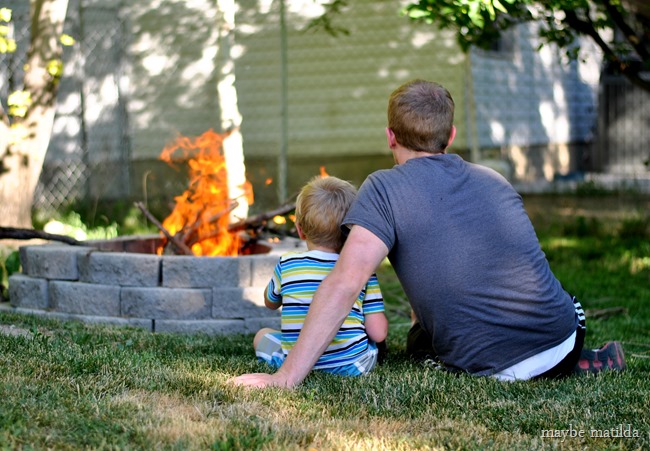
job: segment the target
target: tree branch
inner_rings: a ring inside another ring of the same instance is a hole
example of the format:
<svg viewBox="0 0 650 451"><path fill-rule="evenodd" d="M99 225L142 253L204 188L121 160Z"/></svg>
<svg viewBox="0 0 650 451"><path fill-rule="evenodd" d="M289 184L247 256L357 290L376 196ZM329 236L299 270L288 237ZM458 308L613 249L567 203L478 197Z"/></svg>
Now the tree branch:
<svg viewBox="0 0 650 451"><path fill-rule="evenodd" d="M140 209L145 216L164 234L166 238L176 246L183 254L188 255L194 255L191 249L184 243L179 240L168 231L148 210L141 202L136 202L135 206Z"/></svg>
<svg viewBox="0 0 650 451"><path fill-rule="evenodd" d="M283 215L289 213L295 209L295 203L288 203L273 210L269 211L253 216L248 217L244 220L231 224L228 229L230 231L236 231L243 230L249 227L253 226L258 225L278 215Z"/></svg>
<svg viewBox="0 0 650 451"><path fill-rule="evenodd" d="M647 48L643 45L643 41L628 24L623 16L620 12L619 9L612 5L609 0L603 0L604 5L611 18L623 34L626 40L635 50L642 60L646 60L650 59L650 53Z"/></svg>
<svg viewBox="0 0 650 451"><path fill-rule="evenodd" d="M617 70L623 75L632 83L644 90L650 91L650 81L645 80L640 77L639 70L635 68L627 62L621 59L608 44L604 41L591 22L581 20L573 10L564 10L567 24L578 32L587 36L591 37L604 53L605 58L612 63L616 65Z"/></svg>
<svg viewBox="0 0 650 451"><path fill-rule="evenodd" d="M71 237L62 235L48 233L43 231L31 229L8 227L0 227L0 239L15 239L19 240L40 239L63 242L72 245L79 245L83 243Z"/></svg>

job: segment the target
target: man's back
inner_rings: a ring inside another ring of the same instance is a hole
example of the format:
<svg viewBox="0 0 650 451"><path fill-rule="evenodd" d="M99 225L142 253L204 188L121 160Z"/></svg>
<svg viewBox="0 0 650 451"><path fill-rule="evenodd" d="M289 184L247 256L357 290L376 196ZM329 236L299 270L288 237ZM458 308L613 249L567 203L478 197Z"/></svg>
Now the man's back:
<svg viewBox="0 0 650 451"><path fill-rule="evenodd" d="M477 374L491 374L560 343L575 331L576 323L572 302L550 270L520 197L506 180L492 170L465 162L457 155L439 154L409 160L403 164L371 175L361 188L358 199L346 218L345 224L360 224L382 239L390 250L389 257L412 305L423 326L433 337L434 350L448 366L462 368Z"/></svg>

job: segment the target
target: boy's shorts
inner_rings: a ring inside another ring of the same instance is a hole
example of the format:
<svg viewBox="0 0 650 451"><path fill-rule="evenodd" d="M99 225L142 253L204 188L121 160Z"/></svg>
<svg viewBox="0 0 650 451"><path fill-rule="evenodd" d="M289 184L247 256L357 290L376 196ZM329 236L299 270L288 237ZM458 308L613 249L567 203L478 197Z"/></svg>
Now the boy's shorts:
<svg viewBox="0 0 650 451"><path fill-rule="evenodd" d="M377 347L375 343L369 340L367 352L354 363L342 366L327 368L320 368L316 370L343 376L360 376L368 373L376 366L378 353ZM265 362L275 368L279 368L283 363L286 357L281 346L281 332L273 332L266 334L261 338L255 351L260 362Z"/></svg>

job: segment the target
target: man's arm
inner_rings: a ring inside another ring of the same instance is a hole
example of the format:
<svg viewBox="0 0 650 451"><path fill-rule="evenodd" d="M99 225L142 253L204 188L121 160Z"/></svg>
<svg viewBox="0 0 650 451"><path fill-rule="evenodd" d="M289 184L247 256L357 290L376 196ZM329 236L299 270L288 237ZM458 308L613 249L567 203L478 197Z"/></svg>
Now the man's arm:
<svg viewBox="0 0 650 451"><path fill-rule="evenodd" d="M314 297L298 340L280 369L274 374L259 373L242 375L231 380L238 385L264 387L271 386L292 387L302 382L335 336L352 307L360 291L378 266L388 254L387 246L375 234L360 226L353 226L347 239L337 263L332 271L320 285Z"/></svg>

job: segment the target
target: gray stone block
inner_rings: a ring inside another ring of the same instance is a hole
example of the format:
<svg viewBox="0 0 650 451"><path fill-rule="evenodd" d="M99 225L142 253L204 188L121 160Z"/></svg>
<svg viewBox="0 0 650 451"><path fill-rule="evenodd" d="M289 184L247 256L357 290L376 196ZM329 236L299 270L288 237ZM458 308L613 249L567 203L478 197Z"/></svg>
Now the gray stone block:
<svg viewBox="0 0 650 451"><path fill-rule="evenodd" d="M48 282L46 279L34 278L20 274L13 274L9 279L9 296L11 305L17 307L39 309L45 309L49 307L48 286Z"/></svg>
<svg viewBox="0 0 650 451"><path fill-rule="evenodd" d="M245 288L213 288L212 318L237 318L260 317L280 317L279 310L272 310L265 307L264 302L264 288L258 287L249 287Z"/></svg>
<svg viewBox="0 0 650 451"><path fill-rule="evenodd" d="M60 312L85 315L100 316L120 316L120 292L121 288L118 286L113 286L63 281L49 281L50 306Z"/></svg>
<svg viewBox="0 0 650 451"><path fill-rule="evenodd" d="M207 288L216 287L230 287L249 286L251 278L251 265L250 260L236 257L202 257L180 256L162 256L162 287L182 288L203 287Z"/></svg>
<svg viewBox="0 0 650 451"><path fill-rule="evenodd" d="M94 249L89 247L62 245L41 245L39 246L26 246L20 248L20 256L24 274L34 277L39 277L48 279L65 280L78 280L78 270L77 263L78 255L88 253Z"/></svg>
<svg viewBox="0 0 650 451"><path fill-rule="evenodd" d="M124 286L157 286L160 278L161 257L156 255L139 254L116 252L92 252L79 256L78 264L79 270L79 280L83 282L105 284L112 284Z"/></svg>
<svg viewBox="0 0 650 451"><path fill-rule="evenodd" d="M158 248L164 240L160 234L147 234L145 235L134 235L122 236L109 239L99 240L90 240L85 242L87 245L95 247L100 250L104 251L137 253L150 254L155 255Z"/></svg>
<svg viewBox="0 0 650 451"><path fill-rule="evenodd" d="M62 321L77 321L90 324L105 325L111 325L125 327L133 327L142 328L151 331L151 321L142 319L132 318L109 317L85 315L74 314L40 310L35 310L20 308L13 310L17 313L33 315Z"/></svg>
<svg viewBox="0 0 650 451"><path fill-rule="evenodd" d="M104 325L109 325L125 327L134 327L145 329L149 331L151 330L151 320L146 319L134 318L111 317L78 315L68 315L68 319L81 321L89 324Z"/></svg>
<svg viewBox="0 0 650 451"><path fill-rule="evenodd" d="M246 317L244 329L246 333L255 333L263 328L270 328L278 330L281 330L281 319L279 313L276 317L247 318Z"/></svg>
<svg viewBox="0 0 650 451"><path fill-rule="evenodd" d="M246 325L244 320L230 319L232 320L197 320L193 321L173 320L164 320L156 321L156 332L169 333L198 334L201 333L209 335L221 335L241 333L247 333Z"/></svg>
<svg viewBox="0 0 650 451"><path fill-rule="evenodd" d="M194 289L146 288L124 287L121 294L122 316L152 319L206 319L210 318L212 302L211 289Z"/></svg>
<svg viewBox="0 0 650 451"><path fill-rule="evenodd" d="M241 258L250 258L252 271L251 282L251 287L266 287L270 280L273 274L273 272L279 260L278 255L267 255L247 256Z"/></svg>

